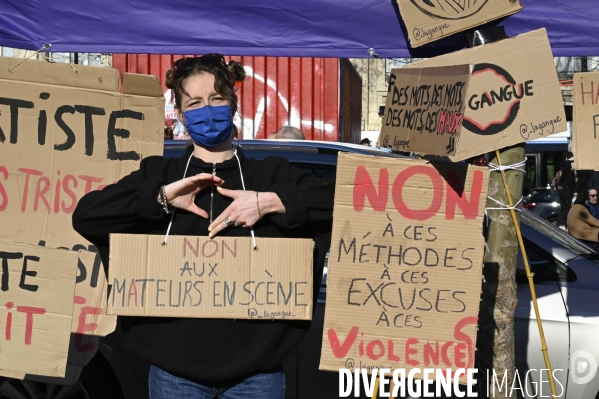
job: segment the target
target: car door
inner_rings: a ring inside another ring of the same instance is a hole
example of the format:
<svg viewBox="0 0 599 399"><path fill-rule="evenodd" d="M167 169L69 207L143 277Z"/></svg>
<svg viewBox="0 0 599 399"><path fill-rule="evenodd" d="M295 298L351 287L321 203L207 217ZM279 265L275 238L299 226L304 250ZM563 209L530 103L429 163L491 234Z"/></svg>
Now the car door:
<svg viewBox="0 0 599 399"><path fill-rule="evenodd" d="M580 256L567 263L576 276L576 281L565 283L561 283L563 296L567 307L570 325L570 366L567 393L567 398L597 398L599 390L599 378L597 371L599 360L599 311L599 260L597 256Z"/></svg>
<svg viewBox="0 0 599 399"><path fill-rule="evenodd" d="M573 278L566 265L554 257L551 249L553 244L549 244L549 251L541 246L542 242L535 243L535 239L540 241L547 240L546 236L539 234L533 234L534 230L526 232L527 226L522 225L526 237L525 244L530 266L534 275L533 281L549 358L555 379L556 392L558 396L565 391L568 374L569 350L570 340L568 315L560 283ZM519 392L525 397L534 397L551 396L551 391L543 355L540 334L532 301L532 297L521 254L519 255L517 269L517 285L518 305L515 317L515 349L518 374L523 390Z"/></svg>

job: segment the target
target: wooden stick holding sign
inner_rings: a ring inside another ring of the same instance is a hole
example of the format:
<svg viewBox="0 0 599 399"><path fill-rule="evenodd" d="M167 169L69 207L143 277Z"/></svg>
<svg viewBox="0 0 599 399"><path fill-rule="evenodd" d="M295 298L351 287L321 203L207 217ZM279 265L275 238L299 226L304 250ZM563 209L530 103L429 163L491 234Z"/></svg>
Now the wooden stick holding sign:
<svg viewBox="0 0 599 399"><path fill-rule="evenodd" d="M500 172L508 202L510 214L517 234L516 234L519 246L523 259L532 299L532 301L538 328L541 340L541 350L543 355L551 391L554 399L557 399L556 389L554 380L553 371L548 354L546 342L537 301L536 291L533 280L533 275L531 272L525 246L524 245L520 228L519 220L514 209L514 202L509 188L508 179L504 170L500 169ZM495 152L499 167L502 167L501 155L499 149Z"/></svg>

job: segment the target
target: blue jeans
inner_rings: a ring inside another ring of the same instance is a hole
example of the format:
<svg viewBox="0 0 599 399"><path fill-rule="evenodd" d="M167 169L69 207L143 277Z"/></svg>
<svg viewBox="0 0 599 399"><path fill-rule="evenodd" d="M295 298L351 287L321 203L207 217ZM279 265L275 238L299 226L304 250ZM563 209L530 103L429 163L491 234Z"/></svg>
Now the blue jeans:
<svg viewBox="0 0 599 399"><path fill-rule="evenodd" d="M248 377L220 382L201 381L193 380L171 374L163 369L152 365L150 370L149 383L150 399L250 399L285 399L285 377L282 364L266 372L253 375Z"/></svg>

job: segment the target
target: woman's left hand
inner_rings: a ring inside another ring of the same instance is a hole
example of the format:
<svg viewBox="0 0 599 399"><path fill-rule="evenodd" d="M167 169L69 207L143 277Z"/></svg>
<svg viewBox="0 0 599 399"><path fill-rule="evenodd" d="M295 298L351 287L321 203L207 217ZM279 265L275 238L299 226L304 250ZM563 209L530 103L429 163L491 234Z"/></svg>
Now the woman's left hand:
<svg viewBox="0 0 599 399"><path fill-rule="evenodd" d="M266 213L285 213L285 208L278 196L272 192L259 192L257 197L257 191L231 190L217 187L217 190L220 194L234 199L233 203L226 208L212 223L209 227L209 237L213 237L226 228L232 226L240 226L246 228L253 227ZM224 222L227 220L233 221L228 225Z"/></svg>

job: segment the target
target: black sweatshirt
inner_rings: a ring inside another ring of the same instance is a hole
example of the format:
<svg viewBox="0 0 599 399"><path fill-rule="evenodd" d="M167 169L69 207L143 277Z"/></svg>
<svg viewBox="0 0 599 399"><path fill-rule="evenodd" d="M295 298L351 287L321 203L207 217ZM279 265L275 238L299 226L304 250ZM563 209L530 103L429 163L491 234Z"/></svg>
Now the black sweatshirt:
<svg viewBox="0 0 599 399"><path fill-rule="evenodd" d="M121 317L126 345L158 367L190 378L213 381L221 381L245 376L273 368L295 347L311 326L309 321L274 320L273 321L216 319L139 317ZM109 233L165 234L170 218L157 202L159 187L181 179L194 146L190 146L182 158L177 159L154 156L142 160L140 169L100 191L90 192L81 199L73 215L73 228L98 247L105 267L108 261ZM330 244L334 187L333 179L319 179L290 165L287 160L277 157L268 157L263 160L246 159L242 151L237 149L247 190L276 193L285 205L286 214L267 215L254 226L256 237L301 237L315 239L314 296L312 303L316 303L325 255ZM218 164L207 163L192 156L186 176L216 171L216 175L224 180L223 188L242 189L238 162L235 157ZM186 211L177 209L170 235L207 236L210 221ZM197 194L195 203L209 213L212 200L214 219L233 201L214 190L211 201L211 187ZM219 234L223 236L250 236L250 229L230 226ZM294 267L291 259L288 267Z"/></svg>

